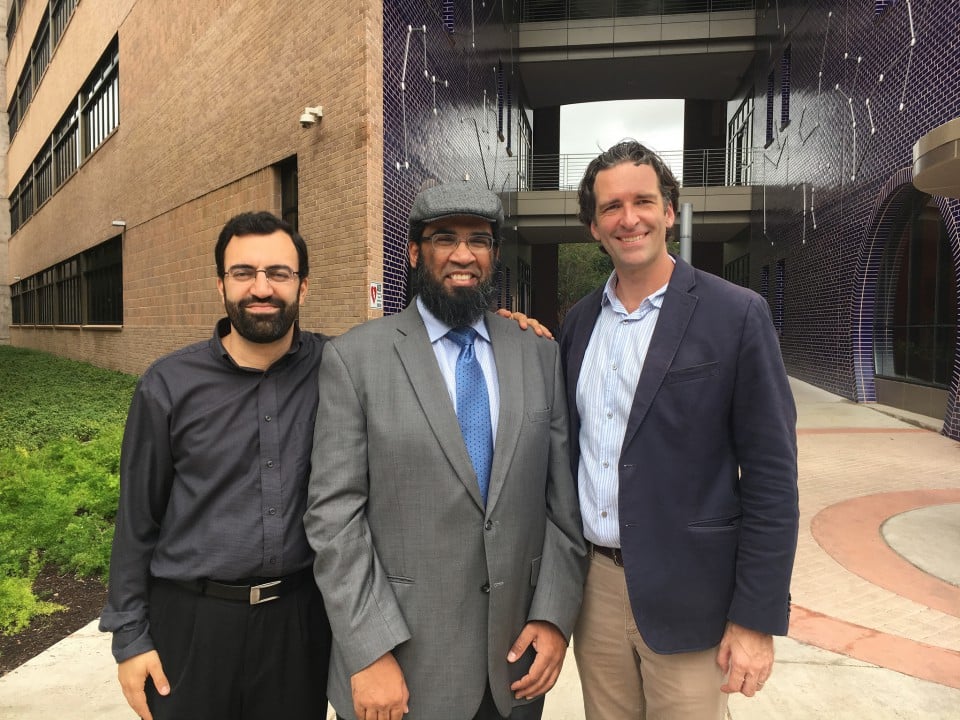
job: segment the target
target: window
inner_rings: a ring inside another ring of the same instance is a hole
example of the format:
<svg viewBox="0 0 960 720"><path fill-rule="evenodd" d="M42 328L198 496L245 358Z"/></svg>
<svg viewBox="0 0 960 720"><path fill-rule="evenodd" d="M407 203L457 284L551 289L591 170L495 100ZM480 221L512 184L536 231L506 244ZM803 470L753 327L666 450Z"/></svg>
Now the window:
<svg viewBox="0 0 960 720"><path fill-rule="evenodd" d="M750 263L750 258L749 253L741 256L724 265L723 274L725 280L744 287L749 287Z"/></svg>
<svg viewBox="0 0 960 720"><path fill-rule="evenodd" d="M42 18L8 109L9 137L11 141L19 128L25 112L32 99L49 62L77 5L78 0L49 0L46 15ZM7 27L8 48L11 43L16 31L20 1L12 2Z"/></svg>
<svg viewBox="0 0 960 720"><path fill-rule="evenodd" d="M80 164L100 146L119 125L119 90L118 45L115 37L80 91L66 111L30 167L10 195L11 232L15 232L76 170Z"/></svg>
<svg viewBox="0 0 960 720"><path fill-rule="evenodd" d="M775 293L773 307L773 318L775 327L779 335L783 335L784 323L784 306L785 284L785 260L782 259L776 262Z"/></svg>
<svg viewBox="0 0 960 720"><path fill-rule="evenodd" d="M781 104L781 130L785 128L790 122L790 83L791 61L791 47L788 46L784 51L781 61L781 86L780 90Z"/></svg>
<svg viewBox="0 0 960 720"><path fill-rule="evenodd" d="M927 195L911 190L889 231L878 277L877 298L874 322L875 371L878 376L944 388L948 387L956 343L956 284L953 272L953 260L946 227L937 207Z"/></svg>
<svg viewBox="0 0 960 720"><path fill-rule="evenodd" d="M118 236L108 241L21 281L11 286L12 325L122 325L122 238Z"/></svg>
<svg viewBox="0 0 960 720"><path fill-rule="evenodd" d="M879 16L889 7L896 4L897 0L875 0L875 15Z"/></svg>
<svg viewBox="0 0 960 720"><path fill-rule="evenodd" d="M86 323L91 325L100 324L122 325L123 315L122 288L122 250L121 239L119 236L88 251L83 254L83 275L86 292Z"/></svg>
<svg viewBox="0 0 960 720"><path fill-rule="evenodd" d="M765 144L768 145L772 143L774 138L774 100L775 78L775 73L771 70L768 76L767 84L766 107L766 133Z"/></svg>
<svg viewBox="0 0 960 720"><path fill-rule="evenodd" d="M744 185L750 183L752 160L753 130L753 117L754 99L751 92L744 100L728 124L727 133L727 170L726 185Z"/></svg>

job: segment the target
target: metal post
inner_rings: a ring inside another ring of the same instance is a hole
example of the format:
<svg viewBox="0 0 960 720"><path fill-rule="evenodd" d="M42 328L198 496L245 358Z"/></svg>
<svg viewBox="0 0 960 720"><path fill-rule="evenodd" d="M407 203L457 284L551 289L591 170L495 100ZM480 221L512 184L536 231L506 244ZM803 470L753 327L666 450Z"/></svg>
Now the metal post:
<svg viewBox="0 0 960 720"><path fill-rule="evenodd" d="M680 204L680 256L685 262L692 263L692 203L686 202Z"/></svg>

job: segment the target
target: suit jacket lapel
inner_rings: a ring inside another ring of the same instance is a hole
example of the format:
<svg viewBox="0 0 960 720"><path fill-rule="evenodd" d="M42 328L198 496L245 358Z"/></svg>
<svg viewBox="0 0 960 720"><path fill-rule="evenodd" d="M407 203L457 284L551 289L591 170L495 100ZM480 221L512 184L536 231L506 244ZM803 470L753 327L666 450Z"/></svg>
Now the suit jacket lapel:
<svg viewBox="0 0 960 720"><path fill-rule="evenodd" d="M689 292L695 284L693 268L678 258L668 286L637 386L632 407L624 437L623 448L627 447L638 431L652 403L677 352L697 302L697 297Z"/></svg>
<svg viewBox="0 0 960 720"><path fill-rule="evenodd" d="M450 399L425 327L414 302L398 316L398 337L395 343L397 353L429 425L458 477L478 506L483 507L476 476L461 433L455 411Z"/></svg>
<svg viewBox="0 0 960 720"><path fill-rule="evenodd" d="M512 324L505 325L494 315L488 314L486 323L492 344L498 380L500 398L497 433L494 444L494 452L488 491L487 509L488 513L495 505L501 491L519 439L525 408L523 392L522 350L519 336Z"/></svg>

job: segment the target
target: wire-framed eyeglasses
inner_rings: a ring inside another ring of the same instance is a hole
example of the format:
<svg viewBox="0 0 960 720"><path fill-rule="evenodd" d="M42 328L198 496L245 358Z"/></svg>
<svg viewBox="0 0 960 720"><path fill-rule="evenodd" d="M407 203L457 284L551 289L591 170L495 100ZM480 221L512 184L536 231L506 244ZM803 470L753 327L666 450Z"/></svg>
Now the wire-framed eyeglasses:
<svg viewBox="0 0 960 720"><path fill-rule="evenodd" d="M469 251L475 254L490 251L496 242L492 234L484 233L474 233L465 237L449 232L437 232L430 235L423 236L422 239L430 242L435 250L440 253L453 253L461 243L465 243Z"/></svg>
<svg viewBox="0 0 960 720"><path fill-rule="evenodd" d="M283 265L274 265L263 268L257 268L247 265L235 265L225 271L225 275L230 277L234 281L238 283L250 283L254 281L259 273L264 273L266 280L272 284L284 284L292 282L300 273L287 266Z"/></svg>

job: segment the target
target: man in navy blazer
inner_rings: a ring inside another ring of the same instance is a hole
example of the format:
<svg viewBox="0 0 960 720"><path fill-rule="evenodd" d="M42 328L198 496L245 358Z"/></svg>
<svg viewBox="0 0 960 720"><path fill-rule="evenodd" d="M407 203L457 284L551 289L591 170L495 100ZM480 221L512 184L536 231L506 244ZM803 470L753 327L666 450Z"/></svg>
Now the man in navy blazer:
<svg viewBox="0 0 960 720"><path fill-rule="evenodd" d="M674 176L657 155L635 141L623 141L591 162L579 189L580 219L612 259L615 269L606 285L581 300L565 317L560 339L571 425L571 466L578 482L585 536L591 545L591 562L581 614L573 637L583 688L587 720L638 718L665 720L723 720L729 692L753 696L771 675L774 635L787 633L790 582L798 531L796 412L767 303L756 293L694 268L667 252L666 239L675 221L679 188Z"/></svg>

